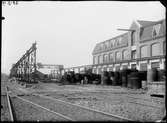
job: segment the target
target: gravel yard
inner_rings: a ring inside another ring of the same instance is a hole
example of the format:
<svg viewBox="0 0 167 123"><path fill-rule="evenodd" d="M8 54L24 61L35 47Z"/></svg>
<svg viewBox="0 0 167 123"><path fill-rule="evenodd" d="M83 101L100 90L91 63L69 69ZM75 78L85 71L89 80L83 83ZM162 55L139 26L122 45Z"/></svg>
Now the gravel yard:
<svg viewBox="0 0 167 123"><path fill-rule="evenodd" d="M29 88L25 88L24 86L17 86L17 82L15 85L11 85L16 87L17 87L18 93L19 94L22 92L31 94L32 93L36 93L45 95L50 96L54 98L62 100L83 106L89 107L95 109L106 112L132 119L136 121L155 121L160 119L163 117L164 99L161 98L151 97L147 94L145 90L140 89L136 90L134 89L130 89L118 86L94 85L88 84L90 85L60 85L53 83L42 83L36 84L33 86ZM46 101L40 103L44 103L48 104L50 103L46 99ZM83 118L84 121L89 119L89 115L87 119ZM74 114L69 111L68 115L72 114ZM58 111L64 110L59 108ZM104 120L100 118L99 118L98 120ZM146 105L151 105L152 107L148 106ZM142 104L137 104L137 103L141 103ZM62 108L65 107L64 105Z"/></svg>
<svg viewBox="0 0 167 123"><path fill-rule="evenodd" d="M163 114L162 109L163 107L158 104L154 102L150 102L141 100L135 100L132 98L128 98L124 97L127 95L120 95L111 94L107 93L106 95L99 92L100 93L74 93L70 94L68 93L60 94L56 94L56 92L52 93L54 94L46 94L46 95L69 102L83 106L89 107L95 109L106 112L121 116L132 119L138 121L154 121L158 119L162 118ZM128 103L133 101L134 102L145 104L144 105L140 105L132 103ZM149 107L149 105L154 106L156 107ZM158 107L160 108L155 108Z"/></svg>

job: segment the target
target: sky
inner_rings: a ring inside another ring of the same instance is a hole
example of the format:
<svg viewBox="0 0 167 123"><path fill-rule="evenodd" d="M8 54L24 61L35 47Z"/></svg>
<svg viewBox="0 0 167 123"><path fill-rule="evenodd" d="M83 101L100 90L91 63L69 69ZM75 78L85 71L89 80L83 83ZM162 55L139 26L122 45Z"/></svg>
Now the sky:
<svg viewBox="0 0 167 123"><path fill-rule="evenodd" d="M21 57L32 45L36 40L37 44L37 62L40 62L44 64L49 64L64 65L65 68L83 65L88 65L93 63L92 51L97 43L104 41L120 34L125 33L124 31L118 31L117 28L129 28L134 20L138 20L157 21L165 18L166 9L161 3L157 1L149 2L136 2L100 1L83 1L77 2L47 1L26 1L19 1L17 5L2 5L2 14L5 18L5 20L1 21L2 25L2 29L1 64L1 72L9 74L12 64L16 63Z"/></svg>

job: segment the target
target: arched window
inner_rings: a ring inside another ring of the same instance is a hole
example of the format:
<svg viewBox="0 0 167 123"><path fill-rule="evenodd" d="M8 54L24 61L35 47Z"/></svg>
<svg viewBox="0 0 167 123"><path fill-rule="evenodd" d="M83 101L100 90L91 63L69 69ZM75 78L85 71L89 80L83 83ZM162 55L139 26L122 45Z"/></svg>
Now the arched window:
<svg viewBox="0 0 167 123"><path fill-rule="evenodd" d="M113 45L113 40L110 40L110 48L113 48L114 44Z"/></svg>
<svg viewBox="0 0 167 123"><path fill-rule="evenodd" d="M122 41L122 37L119 37L118 40L118 44L121 45Z"/></svg>
<svg viewBox="0 0 167 123"><path fill-rule="evenodd" d="M103 63L103 56L101 54L99 57L99 62L100 64Z"/></svg>
<svg viewBox="0 0 167 123"><path fill-rule="evenodd" d="M129 55L128 50L124 50L123 53L123 60L125 60L129 59Z"/></svg>
<svg viewBox="0 0 167 123"><path fill-rule="evenodd" d="M160 47L160 43L155 43L151 45L151 52L152 56L156 56L160 55L160 49L161 51Z"/></svg>
<svg viewBox="0 0 167 123"><path fill-rule="evenodd" d="M114 61L114 55L115 54L111 53L109 55L109 61L112 62Z"/></svg>
<svg viewBox="0 0 167 123"><path fill-rule="evenodd" d="M108 55L106 54L104 54L104 63L107 63L108 61Z"/></svg>
<svg viewBox="0 0 167 123"><path fill-rule="evenodd" d="M109 41L107 41L105 42L106 48L109 48Z"/></svg>
<svg viewBox="0 0 167 123"><path fill-rule="evenodd" d="M147 46L142 46L140 49L140 54L141 58L148 57L148 50Z"/></svg>
<svg viewBox="0 0 167 123"><path fill-rule="evenodd" d="M98 64L98 57L96 56L94 56L94 64Z"/></svg>
<svg viewBox="0 0 167 123"><path fill-rule="evenodd" d="M119 38L117 38L115 43L116 45L114 46L119 46L120 45L119 42Z"/></svg>
<svg viewBox="0 0 167 123"><path fill-rule="evenodd" d="M116 61L120 61L121 59L121 52L116 52Z"/></svg>
<svg viewBox="0 0 167 123"><path fill-rule="evenodd" d="M102 44L104 45L104 48L102 49L106 50L107 48L107 44L106 43Z"/></svg>

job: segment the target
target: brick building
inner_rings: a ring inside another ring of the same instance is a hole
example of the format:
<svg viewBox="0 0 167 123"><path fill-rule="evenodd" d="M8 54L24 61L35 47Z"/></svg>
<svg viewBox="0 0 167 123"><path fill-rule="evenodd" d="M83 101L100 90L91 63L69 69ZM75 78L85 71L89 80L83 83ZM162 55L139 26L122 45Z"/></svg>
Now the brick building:
<svg viewBox="0 0 167 123"><path fill-rule="evenodd" d="M95 47L92 54L93 56L93 72L99 74L103 71L114 71L121 70L124 68L135 68L139 70L147 70L153 68L161 69L165 69L165 65L166 47L166 23L164 18L163 20L157 21L156 22L150 21L146 21L138 20L133 22L130 27L128 32L122 34L111 39L98 43Z"/></svg>

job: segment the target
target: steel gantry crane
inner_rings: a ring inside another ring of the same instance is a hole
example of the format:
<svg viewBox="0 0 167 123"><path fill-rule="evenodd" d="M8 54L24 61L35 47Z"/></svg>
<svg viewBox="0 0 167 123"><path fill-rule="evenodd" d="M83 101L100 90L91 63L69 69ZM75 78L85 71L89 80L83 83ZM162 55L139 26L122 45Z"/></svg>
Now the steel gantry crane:
<svg viewBox="0 0 167 123"><path fill-rule="evenodd" d="M11 70L10 71L10 77L17 77L15 78L22 81L31 82L36 82L36 52L37 46L36 48L36 43L37 42L33 43L30 49L26 51L26 52L20 59L17 63L13 65Z"/></svg>

